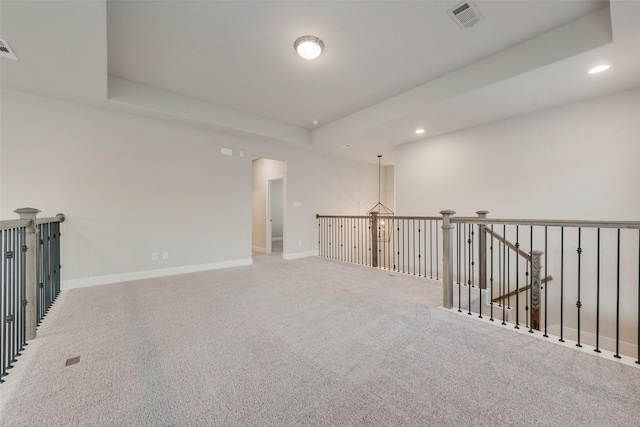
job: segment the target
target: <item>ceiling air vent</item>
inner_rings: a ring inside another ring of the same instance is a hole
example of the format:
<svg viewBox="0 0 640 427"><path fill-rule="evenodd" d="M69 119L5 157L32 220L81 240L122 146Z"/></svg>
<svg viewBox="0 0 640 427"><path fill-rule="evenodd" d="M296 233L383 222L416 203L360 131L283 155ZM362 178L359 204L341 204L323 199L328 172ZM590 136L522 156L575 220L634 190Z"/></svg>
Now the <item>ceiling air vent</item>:
<svg viewBox="0 0 640 427"><path fill-rule="evenodd" d="M482 18L481 14L475 5L472 2L468 1L460 4L447 12L461 29L466 30L472 27L479 22Z"/></svg>
<svg viewBox="0 0 640 427"><path fill-rule="evenodd" d="M0 40L0 57L14 60L18 60L15 54L9 45L5 40L1 39Z"/></svg>

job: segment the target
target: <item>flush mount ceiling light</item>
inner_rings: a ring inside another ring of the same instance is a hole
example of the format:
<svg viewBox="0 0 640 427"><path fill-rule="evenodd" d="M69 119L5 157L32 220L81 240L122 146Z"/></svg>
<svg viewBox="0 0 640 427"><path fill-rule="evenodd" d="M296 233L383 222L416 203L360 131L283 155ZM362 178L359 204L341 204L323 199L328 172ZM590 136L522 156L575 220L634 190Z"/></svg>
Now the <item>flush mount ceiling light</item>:
<svg viewBox="0 0 640 427"><path fill-rule="evenodd" d="M303 58L309 60L317 58L322 52L324 48L324 43L318 37L307 35L308 36L303 36L297 39L294 44L294 47L299 55Z"/></svg>
<svg viewBox="0 0 640 427"><path fill-rule="evenodd" d="M417 134L421 134L425 132L425 130L423 129L418 129L414 132Z"/></svg>
<svg viewBox="0 0 640 427"><path fill-rule="evenodd" d="M606 70L610 68L610 66L605 64L594 67L588 71L589 74L596 74Z"/></svg>

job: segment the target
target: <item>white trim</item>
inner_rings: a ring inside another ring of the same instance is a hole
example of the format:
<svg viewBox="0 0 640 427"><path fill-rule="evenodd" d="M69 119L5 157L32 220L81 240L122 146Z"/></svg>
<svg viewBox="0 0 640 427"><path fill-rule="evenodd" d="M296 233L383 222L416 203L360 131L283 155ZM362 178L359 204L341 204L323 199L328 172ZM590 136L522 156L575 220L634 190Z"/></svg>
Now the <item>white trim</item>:
<svg viewBox="0 0 640 427"><path fill-rule="evenodd" d="M266 255L267 251L266 248L256 246L252 246L252 251L254 251L260 253L265 253Z"/></svg>
<svg viewBox="0 0 640 427"><path fill-rule="evenodd" d="M540 339L558 345L576 350L580 352L620 363L640 369L640 365L636 363L636 356L629 356L622 354L620 359L613 357L613 352L600 347L601 353L595 352L593 346L586 344L582 344L582 347L577 347L576 342L566 338L566 332L564 342L559 342L559 336L551 334L548 327L548 337L544 337L543 332L537 330L533 333L529 333L529 328L521 324L520 329L515 329L513 322L503 326L500 321L491 321L489 316L485 314L481 319L477 315L468 316L466 311L458 312L457 306L450 309L439 306L440 309L446 310L457 315L464 315L465 318L486 323L498 327L505 329L503 330L527 335L535 339ZM565 328L565 332L570 328Z"/></svg>
<svg viewBox="0 0 640 427"><path fill-rule="evenodd" d="M286 253L282 255L283 259L287 260L291 260L301 258L316 256L318 256L318 250L314 250L312 251L293 253Z"/></svg>
<svg viewBox="0 0 640 427"><path fill-rule="evenodd" d="M112 275L90 277L78 279L67 280L63 280L62 285L63 290L124 282L128 281L160 277L196 272L212 270L235 267L244 266L253 264L253 258L242 259L212 263L162 269L134 272Z"/></svg>
<svg viewBox="0 0 640 427"><path fill-rule="evenodd" d="M619 341L619 352L622 354L633 355L637 355L638 348L636 344L623 341ZM609 337L600 335L599 344L600 349L606 348L613 352L616 346L616 339ZM585 345L595 346L596 339L596 335L592 333L584 331L581 331L581 344ZM577 341L577 329L571 328L564 326L563 339L573 341L573 342ZM548 327L548 334L560 337L560 325L552 325Z"/></svg>

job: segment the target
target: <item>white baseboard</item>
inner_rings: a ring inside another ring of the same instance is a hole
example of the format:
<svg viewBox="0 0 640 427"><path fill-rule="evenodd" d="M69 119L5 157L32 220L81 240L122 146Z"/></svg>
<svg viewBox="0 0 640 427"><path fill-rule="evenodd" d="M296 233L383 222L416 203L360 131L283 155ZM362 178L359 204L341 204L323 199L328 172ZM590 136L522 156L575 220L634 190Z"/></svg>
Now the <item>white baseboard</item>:
<svg viewBox="0 0 640 427"><path fill-rule="evenodd" d="M267 252L266 248L264 248L256 246L252 246L252 251L254 251L260 253L267 253Z"/></svg>
<svg viewBox="0 0 640 427"><path fill-rule="evenodd" d="M77 279L67 280L63 280L61 286L62 290L109 284L118 283L129 281L182 274L219 269L244 266L253 264L253 258L243 259L187 266L135 272L112 275L99 276Z"/></svg>
<svg viewBox="0 0 640 427"><path fill-rule="evenodd" d="M291 260L301 258L316 256L318 255L318 250L315 250L311 251L303 252L291 253L287 253L283 254L283 259L287 260Z"/></svg>
<svg viewBox="0 0 640 427"><path fill-rule="evenodd" d="M619 349L620 353L632 356L637 356L638 348L636 344L623 341L619 341ZM600 335L599 342L599 347L614 352L616 347L616 343L615 338ZM586 344L591 346L595 346L596 340L596 335L593 333L587 332L583 330L581 333L581 343ZM577 329L566 327L563 328L563 337L568 340L577 341ZM548 333L560 337L560 325L552 325L548 327Z"/></svg>
<svg viewBox="0 0 640 427"><path fill-rule="evenodd" d="M485 315L482 319L477 316L467 316L466 312L459 313L457 306L449 309L440 306L441 309L447 310L455 315L461 315L468 319L471 319L502 328L509 332L523 334L535 339L544 340L548 342L588 354L624 364L635 368L640 369L640 365L636 363L638 354L634 352L633 343L631 348L625 347L625 351L623 351L623 342L620 343L621 350L620 351L621 358L615 358L613 352L605 348L603 344L605 337L601 336L600 341L601 342L600 353L595 352L593 346L586 343L584 339L582 347L577 347L575 342L568 337L570 328L564 328L564 342L559 342L559 336L555 335L551 329L556 327L559 332L559 326L555 325L548 328L548 337L545 337L541 331L535 331L532 335L529 331L529 328L525 327L515 329L512 322L507 326L502 326L500 322L490 321L490 317ZM582 336L586 334L583 331Z"/></svg>

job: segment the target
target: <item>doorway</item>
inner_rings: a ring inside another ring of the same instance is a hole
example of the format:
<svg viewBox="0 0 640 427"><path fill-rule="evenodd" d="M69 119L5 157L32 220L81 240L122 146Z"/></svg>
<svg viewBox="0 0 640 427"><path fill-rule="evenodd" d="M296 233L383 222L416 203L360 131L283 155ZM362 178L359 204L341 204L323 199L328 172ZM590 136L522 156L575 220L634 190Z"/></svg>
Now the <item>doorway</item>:
<svg viewBox="0 0 640 427"><path fill-rule="evenodd" d="M267 211L268 215L267 222L267 234L266 238L267 244L267 253L283 253L283 183L284 179L282 178L268 179Z"/></svg>
<svg viewBox="0 0 640 427"><path fill-rule="evenodd" d="M252 162L252 252L255 256L261 254L284 254L286 247L286 212L284 208L286 204L286 162L277 160L257 157L253 157Z"/></svg>

